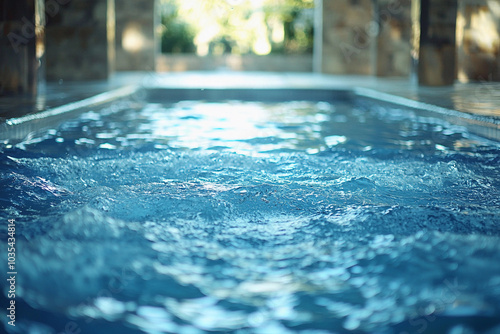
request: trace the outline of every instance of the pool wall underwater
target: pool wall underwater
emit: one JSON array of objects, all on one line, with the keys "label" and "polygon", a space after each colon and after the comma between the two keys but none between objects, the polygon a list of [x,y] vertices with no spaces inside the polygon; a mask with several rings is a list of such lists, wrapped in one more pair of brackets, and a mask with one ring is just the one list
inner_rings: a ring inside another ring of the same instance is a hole
[{"label": "pool wall underwater", "polygon": [[[10,119],[0,125],[0,220],[16,220],[17,273],[16,328],[3,316],[2,323],[7,333],[56,333],[105,334],[159,333],[192,334],[215,333],[255,334],[412,333],[500,333],[500,123],[490,118],[463,113],[364,88],[311,89],[305,88],[176,88],[156,86],[128,86],[38,113]],[[1,255],[7,260],[8,229],[4,223],[0,230]],[[1,305],[9,304],[7,283],[2,285]],[[242,107],[247,117],[230,119]],[[262,137],[240,134],[246,131],[262,131]],[[219,109],[221,117],[212,119],[210,113]],[[240,122],[249,122],[249,126],[234,127]],[[4,271],[0,277],[5,282],[8,277]]]}]

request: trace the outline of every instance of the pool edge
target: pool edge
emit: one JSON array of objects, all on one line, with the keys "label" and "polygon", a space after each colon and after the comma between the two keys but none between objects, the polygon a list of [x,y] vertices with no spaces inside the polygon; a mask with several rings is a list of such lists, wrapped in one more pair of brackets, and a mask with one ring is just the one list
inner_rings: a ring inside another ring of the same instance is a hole
[{"label": "pool edge", "polygon": [[45,110],[37,113],[31,114],[16,118],[10,118],[0,124],[0,140],[4,141],[9,140],[21,140],[25,138],[34,131],[38,131],[52,127],[57,124],[75,116],[94,107],[99,107],[116,101],[121,98],[131,97],[141,89],[137,86],[127,86],[99,94],[77,101],[73,102],[57,107]]},{"label": "pool edge", "polygon": [[[81,113],[96,107],[101,107],[125,98],[131,101],[140,102],[159,94],[169,102],[187,100],[229,100],[236,99],[242,93],[247,94],[240,100],[253,101],[287,101],[286,97],[290,96],[297,100],[330,101],[337,99],[352,99],[361,98],[398,108],[407,108],[441,118],[453,124],[466,127],[471,133],[490,140],[500,142],[500,120],[485,116],[470,114],[452,109],[444,108],[431,104],[372,89],[359,87],[341,87],[309,88],[302,87],[278,88],[243,88],[239,87],[231,88],[214,87],[210,88],[177,88],[161,86],[149,86],[129,85],[84,99],[40,112],[16,118],[11,118],[0,124],[0,140],[4,141],[11,140],[17,141],[25,139],[30,133],[52,127]],[[268,93],[276,94],[278,91],[280,95],[276,96]],[[171,95],[161,94],[167,92]],[[220,97],[225,93],[224,99]]]},{"label": "pool edge", "polygon": [[377,103],[381,103],[395,107],[403,107],[412,110],[417,110],[421,113],[424,112],[428,115],[438,117],[453,124],[466,127],[469,132],[487,139],[500,142],[500,119],[496,119],[481,115],[467,113],[453,109],[446,108],[431,104],[391,94],[385,93],[371,89],[358,87],[353,89],[356,96],[376,101]]}]

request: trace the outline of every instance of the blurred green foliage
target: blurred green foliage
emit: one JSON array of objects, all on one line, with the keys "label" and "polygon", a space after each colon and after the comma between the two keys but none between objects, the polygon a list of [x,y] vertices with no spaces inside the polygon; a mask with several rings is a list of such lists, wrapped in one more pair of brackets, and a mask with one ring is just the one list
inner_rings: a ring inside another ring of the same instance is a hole
[{"label": "blurred green foliage", "polygon": [[314,26],[313,16],[314,6],[313,0],[225,0],[161,0],[162,30],[162,53],[196,52],[201,55],[211,54],[218,55],[226,53],[241,54],[254,53],[258,54],[279,53],[295,54],[304,53],[312,53],[313,44]]},{"label": "blurred green foliage", "polygon": [[161,53],[192,53],[196,51],[196,47],[194,43],[195,29],[179,15],[177,7],[174,3],[170,2],[169,4],[164,6],[161,18],[162,27],[161,42]]}]

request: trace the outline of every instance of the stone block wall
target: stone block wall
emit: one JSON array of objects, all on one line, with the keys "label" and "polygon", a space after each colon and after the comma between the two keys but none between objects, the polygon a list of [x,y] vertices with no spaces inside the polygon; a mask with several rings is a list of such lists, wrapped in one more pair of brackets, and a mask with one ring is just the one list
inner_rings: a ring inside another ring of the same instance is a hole
[{"label": "stone block wall", "polygon": [[457,78],[461,81],[500,81],[500,2],[488,0],[343,0],[322,0],[322,34],[315,38],[321,38],[321,72],[332,74],[354,74],[409,77],[414,63],[418,66],[415,71],[421,85],[439,86],[453,84]]},{"label": "stone block wall", "polygon": [[44,33],[45,16],[43,0],[18,0],[14,1],[4,0],[0,0],[0,41],[0,96],[17,94],[26,95],[35,95],[37,91],[38,86],[43,83],[45,42]]},{"label": "stone block wall", "polygon": [[153,71],[155,68],[155,57],[157,49],[155,43],[155,0],[145,0],[123,1],[117,0],[116,5],[116,71]]},{"label": "stone block wall", "polygon": [[[407,77],[412,69],[411,55],[418,63],[417,74],[421,85],[452,85],[457,77],[462,81],[500,81],[500,2],[488,0],[317,0],[321,5],[321,35],[315,37],[320,39],[321,72],[331,74],[348,74]],[[35,94],[45,66],[47,80],[105,80],[114,69],[151,71],[155,70],[155,59],[157,48],[155,40],[155,0],[115,0],[102,0],[0,0],[0,94]]]},{"label": "stone block wall", "polygon": [[354,74],[388,76],[408,76],[411,68],[411,36],[412,32],[411,15],[411,0],[323,0],[322,6],[323,10],[322,17],[323,21],[322,32],[322,72],[333,74]]},{"label": "stone block wall", "polygon": [[435,86],[450,85],[454,83],[456,76],[456,26],[457,0],[421,0],[420,21],[420,40],[419,57],[418,74],[419,84],[424,85]]},{"label": "stone block wall", "polygon": [[47,18],[46,35],[46,44],[47,80],[96,80],[108,78],[114,67],[114,0],[45,0],[47,8],[55,3],[59,6],[53,7]]},{"label": "stone block wall", "polygon": [[375,40],[376,33],[372,30],[376,23],[373,19],[374,8],[371,0],[323,0],[323,11],[322,16],[323,22],[322,35],[322,61],[321,66],[322,72],[332,74],[352,74],[369,75],[374,73],[374,64],[375,60],[374,56]]},{"label": "stone block wall", "polygon": [[457,24],[457,29],[458,79],[463,82],[472,81],[500,81],[500,2],[481,0],[459,0]]},{"label": "stone block wall", "polygon": [[374,17],[378,20],[378,25],[379,29],[376,40],[376,76],[409,76],[411,69],[411,45],[412,31],[411,8],[411,0],[377,0]]}]

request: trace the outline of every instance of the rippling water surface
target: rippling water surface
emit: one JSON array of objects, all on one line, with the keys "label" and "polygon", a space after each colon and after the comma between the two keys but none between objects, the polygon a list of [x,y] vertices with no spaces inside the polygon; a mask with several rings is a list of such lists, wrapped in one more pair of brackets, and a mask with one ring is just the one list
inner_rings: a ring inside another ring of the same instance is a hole
[{"label": "rippling water surface", "polygon": [[[1,220],[16,219],[17,247],[17,327],[5,326],[11,333],[93,333],[293,333],[312,334],[335,333],[500,333],[500,161],[498,144],[473,137],[465,129],[407,111],[365,105],[295,102],[269,104],[242,102],[209,103],[191,102],[129,106],[118,112],[113,108],[83,114],[80,118],[43,133],[34,134],[21,143],[3,143],[0,147]],[[0,229],[2,259],[7,260],[7,223]],[[2,300],[7,302],[5,283]]]}]

